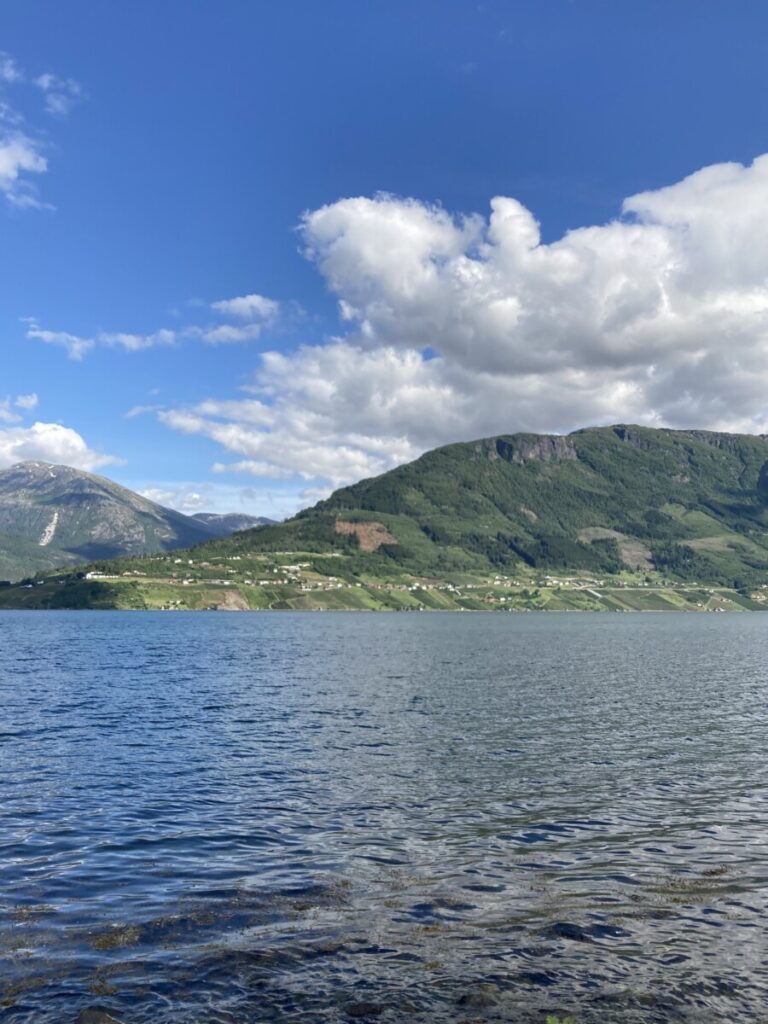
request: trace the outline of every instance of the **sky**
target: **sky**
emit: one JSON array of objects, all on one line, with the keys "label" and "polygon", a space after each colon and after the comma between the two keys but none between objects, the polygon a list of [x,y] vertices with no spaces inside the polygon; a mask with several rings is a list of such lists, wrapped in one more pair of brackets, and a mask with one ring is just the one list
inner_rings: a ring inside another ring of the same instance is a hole
[{"label": "sky", "polygon": [[375,475],[441,444],[515,431],[557,432],[616,422],[768,433],[768,6],[749,0],[485,0],[284,0],[135,0],[131,2],[4,0],[0,14],[0,299],[0,467],[36,458],[96,471],[181,511],[238,511],[281,518],[360,478]]}]

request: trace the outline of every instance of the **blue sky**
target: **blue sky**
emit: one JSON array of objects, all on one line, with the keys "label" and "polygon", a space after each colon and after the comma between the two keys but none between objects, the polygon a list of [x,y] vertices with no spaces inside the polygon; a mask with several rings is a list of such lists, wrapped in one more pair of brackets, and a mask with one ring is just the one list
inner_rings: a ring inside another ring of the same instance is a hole
[{"label": "blue sky", "polygon": [[439,443],[516,430],[559,430],[618,420],[765,432],[768,354],[768,180],[766,122],[768,8],[754,2],[537,0],[502,3],[334,0],[276,3],[186,0],[116,3],[5,0],[0,31],[0,328],[6,368],[0,395],[0,465],[32,457],[90,467],[175,507],[284,515],[351,480],[386,469]]}]

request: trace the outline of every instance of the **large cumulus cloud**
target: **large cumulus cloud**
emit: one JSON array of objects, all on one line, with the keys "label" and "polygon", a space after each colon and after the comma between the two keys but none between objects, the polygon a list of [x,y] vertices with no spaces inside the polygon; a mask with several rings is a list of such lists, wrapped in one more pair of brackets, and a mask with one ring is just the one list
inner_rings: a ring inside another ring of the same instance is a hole
[{"label": "large cumulus cloud", "polygon": [[[380,470],[438,443],[515,430],[558,431],[617,420],[759,432],[768,428],[768,155],[746,167],[732,162],[702,169],[674,185],[627,198],[616,221],[574,230],[545,245],[533,214],[514,198],[493,197],[488,216],[457,216],[436,205],[386,195],[342,199],[305,215],[300,226],[306,252],[338,299],[344,337],[288,354],[266,354],[253,382],[258,398],[165,413],[168,425],[212,437],[256,467],[267,465],[339,482]],[[264,412],[258,424],[252,418],[254,400]]]}]

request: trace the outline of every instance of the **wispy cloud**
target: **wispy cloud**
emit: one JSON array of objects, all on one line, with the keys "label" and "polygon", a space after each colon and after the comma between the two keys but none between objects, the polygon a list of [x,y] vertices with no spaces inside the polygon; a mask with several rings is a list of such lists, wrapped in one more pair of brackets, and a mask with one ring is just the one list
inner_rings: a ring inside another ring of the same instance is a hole
[{"label": "wispy cloud", "polygon": [[79,361],[98,345],[121,349],[131,352],[140,351],[158,346],[175,344],[176,332],[164,329],[148,334],[99,332],[94,337],[84,337],[65,331],[52,331],[41,328],[36,318],[22,318],[27,324],[26,337],[31,340],[36,340],[65,349],[70,359]]},{"label": "wispy cloud", "polygon": [[0,51],[0,82],[8,84],[14,84],[23,81],[23,76],[14,58],[4,51]]},{"label": "wispy cloud", "polygon": [[243,473],[258,477],[283,480],[292,478],[294,474],[291,470],[279,467],[265,461],[249,460],[240,460],[240,461],[228,464],[217,462],[211,468],[213,472],[218,474],[231,473]]},{"label": "wispy cloud", "polygon": [[257,294],[250,294],[243,296],[218,301],[211,303],[211,308],[217,312],[243,320],[266,323],[275,319],[279,311],[279,302]]},{"label": "wispy cloud", "polygon": [[162,411],[163,406],[154,404],[148,404],[144,405],[137,405],[128,410],[125,414],[125,419],[132,419],[144,415]]},{"label": "wispy cloud", "polygon": [[88,351],[94,348],[95,342],[93,338],[85,338],[63,331],[51,331],[40,328],[37,323],[33,321],[26,331],[26,338],[42,341],[46,344],[63,348],[71,360],[80,361]]},{"label": "wispy cloud", "polygon": [[206,509],[212,503],[209,494],[214,488],[197,485],[184,485],[171,487],[150,486],[138,491],[142,496],[155,503],[167,508],[172,508],[187,514],[192,514]]},{"label": "wispy cloud", "polygon": [[176,332],[166,329],[161,329],[149,334],[140,334],[120,332],[116,333],[100,332],[94,340],[94,344],[99,343],[107,346],[120,348],[130,352],[134,352],[156,347],[172,345],[177,341]]},{"label": "wispy cloud", "polygon": [[0,399],[0,422],[9,423],[17,423],[22,421],[24,412],[28,412],[34,409],[38,403],[38,397],[35,393],[26,395],[18,395],[15,397],[7,396],[3,399]]},{"label": "wispy cloud", "polygon": [[195,336],[210,344],[219,344],[240,343],[257,340],[262,333],[264,325],[259,322],[245,325],[220,324],[203,328],[192,326],[186,328],[185,333],[189,336]]},{"label": "wispy cloud", "polygon": [[51,73],[43,74],[29,82],[12,56],[0,50],[0,192],[11,206],[21,209],[26,208],[51,209],[50,204],[40,199],[36,185],[36,176],[46,173],[49,167],[44,144],[39,132],[27,125],[15,102],[15,96],[20,94],[19,90],[37,88],[43,92],[47,112],[62,117],[84,96],[82,88],[74,79],[62,79]]},{"label": "wispy cloud", "polygon": [[258,339],[266,328],[274,326],[279,318],[281,307],[279,302],[254,294],[237,298],[218,301],[202,307],[213,311],[218,317],[217,321],[201,325],[190,323],[174,329],[163,328],[149,333],[115,332],[101,331],[85,338],[67,331],[52,331],[43,329],[35,318],[27,318],[27,338],[63,347],[71,359],[80,360],[89,352],[98,346],[118,348],[128,352],[136,352],[163,346],[174,345],[184,338],[198,338],[210,344],[241,343]]},{"label": "wispy cloud", "polygon": [[63,117],[70,113],[73,107],[85,97],[81,84],[70,78],[61,78],[49,72],[47,72],[34,79],[34,84],[44,93],[45,108],[48,113],[58,117]]},{"label": "wispy cloud", "polygon": [[191,326],[186,329],[187,334],[200,337],[209,344],[220,344],[241,343],[257,340],[265,329],[274,325],[277,321],[281,311],[280,303],[256,293],[246,295],[210,303],[210,309],[221,318],[238,321],[234,323],[220,323],[201,327]]}]

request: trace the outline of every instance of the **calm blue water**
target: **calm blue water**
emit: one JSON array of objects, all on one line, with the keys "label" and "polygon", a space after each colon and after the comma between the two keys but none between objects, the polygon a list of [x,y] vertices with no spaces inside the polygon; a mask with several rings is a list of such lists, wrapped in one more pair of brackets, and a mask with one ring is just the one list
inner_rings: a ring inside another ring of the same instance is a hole
[{"label": "calm blue water", "polygon": [[768,1020],[768,684],[766,670],[767,615],[539,615],[2,613],[0,625],[0,1020],[44,1024],[70,1021],[84,1007],[103,1007],[128,1024],[281,1021],[543,1021],[547,1013],[572,1013],[579,1022],[731,1022]]}]

